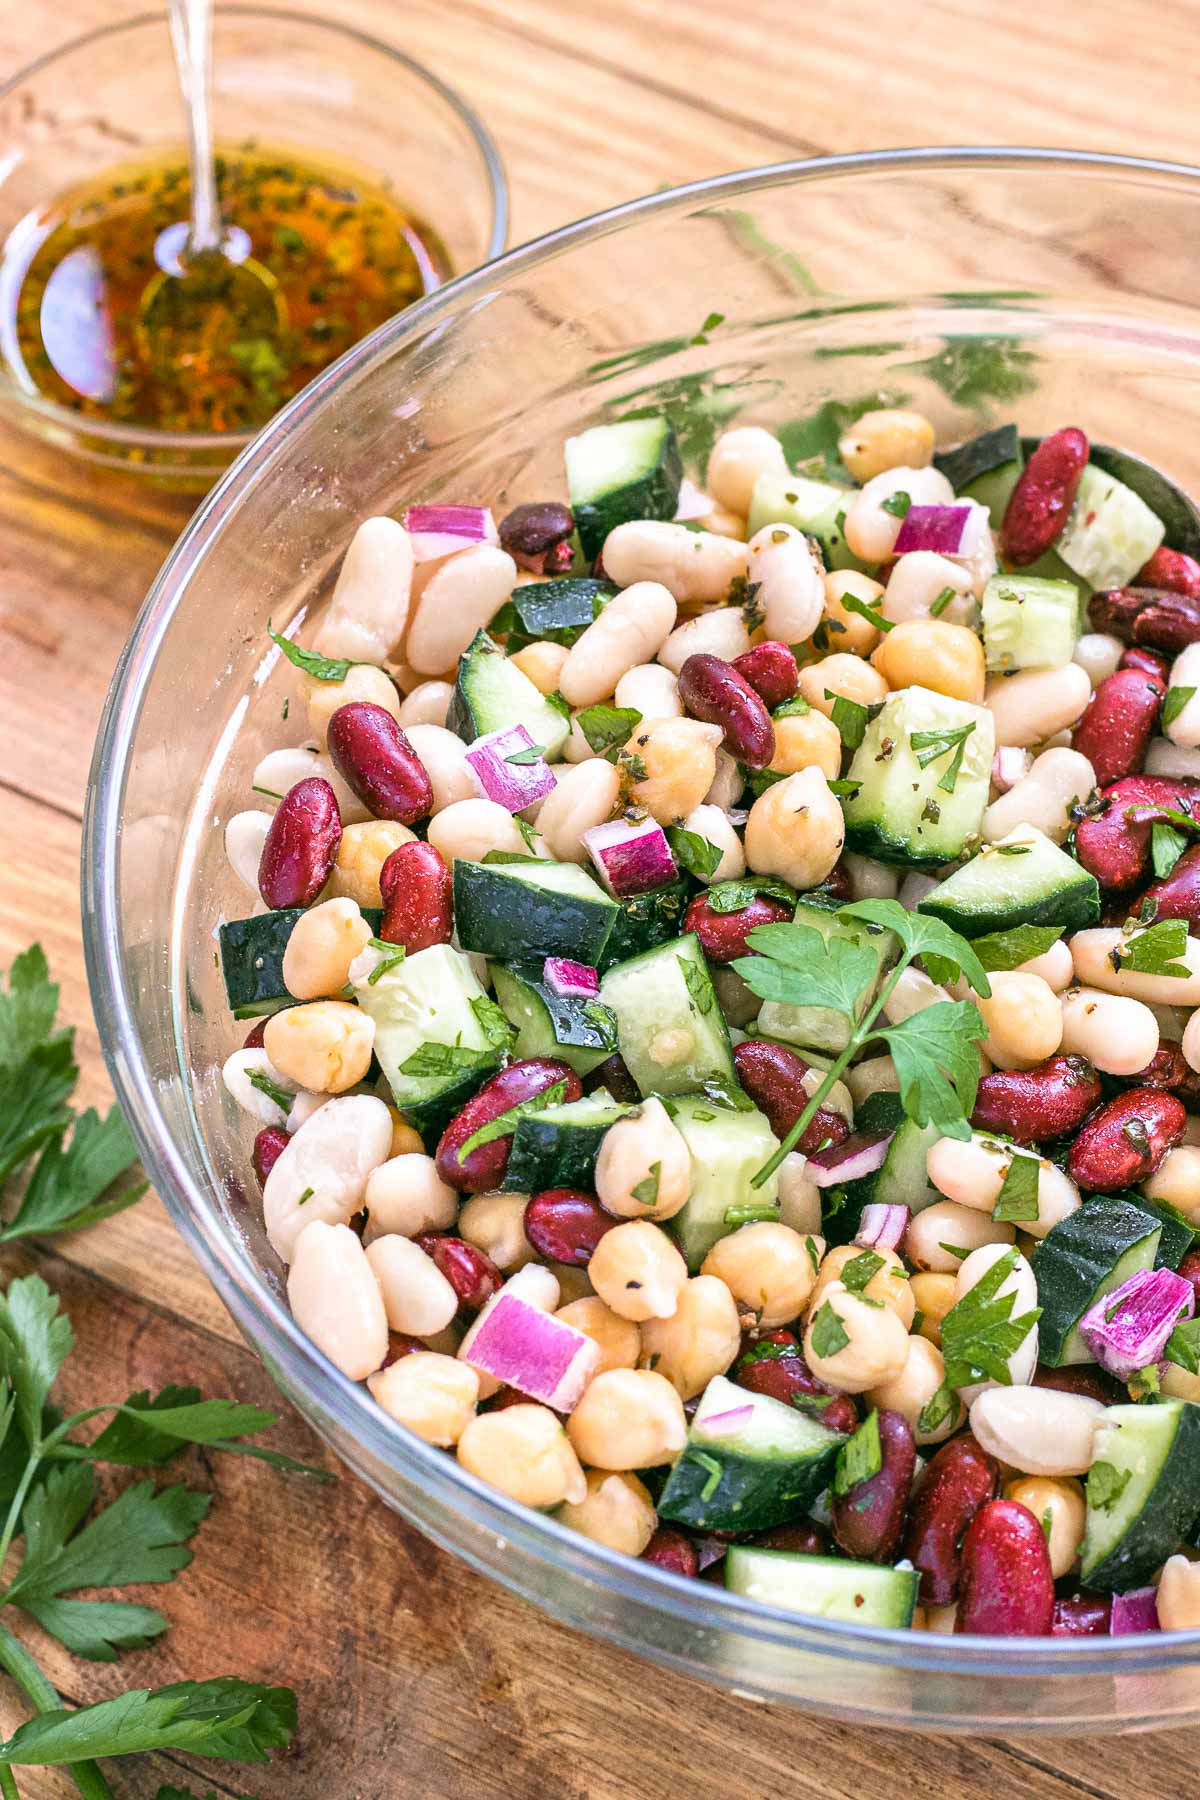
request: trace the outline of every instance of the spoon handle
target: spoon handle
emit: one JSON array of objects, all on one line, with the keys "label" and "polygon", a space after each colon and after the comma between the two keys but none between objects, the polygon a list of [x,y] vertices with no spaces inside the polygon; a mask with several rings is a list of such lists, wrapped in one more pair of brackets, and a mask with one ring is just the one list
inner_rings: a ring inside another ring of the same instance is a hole
[{"label": "spoon handle", "polygon": [[212,12],[211,0],[169,0],[170,28],[187,120],[192,203],[189,247],[193,253],[219,249],[223,237],[213,155],[211,118]]}]

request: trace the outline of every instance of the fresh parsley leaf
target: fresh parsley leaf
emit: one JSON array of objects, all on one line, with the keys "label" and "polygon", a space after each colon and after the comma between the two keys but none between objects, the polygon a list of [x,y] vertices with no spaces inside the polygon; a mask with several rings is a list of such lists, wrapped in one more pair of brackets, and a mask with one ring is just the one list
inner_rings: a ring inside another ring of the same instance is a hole
[{"label": "fresh parsley leaf", "polygon": [[93,1108],[78,1117],[68,1146],[55,1137],[43,1149],[14,1217],[0,1227],[0,1241],[10,1241],[33,1235],[86,1228],[133,1205],[149,1188],[146,1182],[124,1185],[113,1192],[114,1185],[137,1162],[137,1151],[119,1108],[113,1107],[103,1120]]},{"label": "fresh parsley leaf", "polygon": [[821,1358],[828,1358],[837,1354],[849,1344],[850,1340],[841,1320],[827,1300],[818,1311],[813,1322],[811,1341],[813,1351]]},{"label": "fresh parsley leaf", "polygon": [[378,953],[379,959],[367,978],[368,985],[373,985],[405,961],[407,953],[405,945],[389,942],[373,936],[369,941],[369,946]]},{"label": "fresh parsley leaf", "polygon": [[514,1133],[521,1118],[563,1103],[568,1085],[564,1079],[556,1082],[542,1092],[496,1116],[469,1137],[458,1150],[459,1166],[477,1149],[497,1139]]},{"label": "fresh parsley leaf", "polygon": [[646,779],[647,772],[644,758],[638,754],[629,754],[620,750],[615,759],[623,777],[627,784],[635,786]]},{"label": "fresh parsley leaf", "polygon": [[936,956],[967,980],[975,991],[985,998],[990,997],[991,991],[986,972],[972,945],[940,920],[930,915],[907,911],[899,902],[892,900],[867,899],[848,903],[838,908],[838,917],[859,920],[894,932],[904,947],[907,958]]},{"label": "fresh parsley leaf", "polygon": [[943,1383],[934,1393],[922,1409],[918,1417],[918,1429],[922,1434],[935,1432],[947,1419],[951,1418],[958,1409],[959,1401],[953,1390]]},{"label": "fresh parsley leaf", "polygon": [[63,1133],[72,1118],[67,1103],[79,1077],[73,1054],[73,1032],[68,1031],[32,1048],[22,1060],[0,1070],[0,1183],[45,1145]]},{"label": "fresh parsley leaf", "polygon": [[657,1203],[661,1176],[661,1161],[657,1161],[650,1165],[648,1175],[630,1189],[634,1198],[647,1207],[652,1207]]},{"label": "fresh parsley leaf", "polygon": [[870,1250],[865,1250],[848,1261],[843,1267],[840,1278],[844,1286],[851,1292],[860,1293],[884,1266],[884,1258]]},{"label": "fresh parsley leaf", "polygon": [[607,756],[610,751],[618,749],[627,742],[642,719],[641,713],[632,708],[624,708],[606,704],[595,704],[580,711],[576,716],[576,723],[594,753]]},{"label": "fresh parsley leaf", "polygon": [[816,1240],[808,1234],[805,1238],[805,1246],[814,1274],[818,1273],[821,1259],[817,1249]]},{"label": "fresh parsley leaf", "polygon": [[1188,941],[1188,925],[1185,919],[1171,919],[1161,921],[1130,936],[1123,947],[1114,950],[1112,958],[1117,973],[1124,971],[1185,979],[1192,973],[1185,961],[1177,960],[1186,956]]},{"label": "fresh parsley leaf", "polygon": [[400,1074],[416,1078],[439,1078],[471,1069],[493,1066],[496,1054],[490,1049],[473,1050],[459,1045],[449,1045],[428,1041],[410,1055],[400,1067]]},{"label": "fresh parsley leaf", "polygon": [[844,746],[851,750],[857,749],[863,741],[870,715],[867,707],[847,697],[835,694],[830,690],[824,690],[824,698],[833,701],[832,720],[840,733]]},{"label": "fresh parsley leaf", "polygon": [[855,1487],[879,1474],[882,1468],[882,1451],[879,1431],[878,1410],[872,1410],[868,1417],[842,1446],[838,1452],[832,1486],[834,1494],[843,1498]]},{"label": "fresh parsley leaf", "polygon": [[1102,1511],[1109,1510],[1121,1497],[1131,1478],[1132,1470],[1118,1470],[1116,1466],[1106,1461],[1092,1462],[1087,1479],[1087,1502],[1090,1509]]},{"label": "fresh parsley leaf", "polygon": [[1175,1327],[1167,1341],[1165,1349],[1166,1358],[1192,1374],[1200,1374],[1200,1318],[1183,1322]]},{"label": "fresh parsley leaf", "polygon": [[231,1676],[205,1681],[175,1683],[155,1690],[137,1689],[90,1706],[41,1713],[21,1726],[10,1740],[0,1745],[0,1762],[13,1765],[53,1765],[169,1749],[247,1763],[264,1762],[270,1751],[288,1746],[296,1729],[296,1698],[291,1690],[242,1681]]},{"label": "fresh parsley leaf", "polygon": [[1035,1156],[1021,1155],[1014,1152],[1006,1172],[993,1209],[992,1218],[997,1222],[1026,1223],[1037,1221],[1039,1212],[1039,1159]]},{"label": "fresh parsley leaf", "polygon": [[0,1363],[15,1395],[17,1420],[30,1447],[40,1443],[45,1404],[60,1368],[74,1346],[74,1335],[68,1318],[59,1311],[59,1300],[40,1276],[34,1274],[13,1280],[0,1302]]},{"label": "fresh parsley leaf", "polygon": [[910,495],[903,491],[897,491],[884,499],[880,504],[883,511],[898,519],[903,520],[911,509],[913,503]]},{"label": "fresh parsley leaf", "polygon": [[526,748],[505,756],[503,760],[508,764],[519,766],[533,765],[543,759],[545,753],[546,745],[533,744]]},{"label": "fresh parsley leaf", "polygon": [[313,651],[304,649],[274,630],[269,622],[268,635],[291,663],[307,675],[317,680],[331,683],[344,681],[352,664],[349,659],[327,658]]},{"label": "fresh parsley leaf", "polygon": [[709,888],[706,898],[709,910],[721,916],[743,910],[758,896],[777,899],[789,906],[795,905],[798,895],[789,885],[774,877],[747,876],[719,882]]},{"label": "fresh parsley leaf", "polygon": [[929,608],[929,615],[934,618],[940,618],[947,608],[958,596],[958,590],[951,586],[947,586],[942,589]]},{"label": "fresh parsley leaf", "polygon": [[[724,1224],[735,1228],[747,1223],[768,1222],[778,1221],[779,1215],[779,1206],[775,1203],[766,1202],[758,1203],[751,1202],[727,1207],[724,1213]],[[699,1116],[693,1112],[693,1118]]]},{"label": "fresh parsley leaf", "polygon": [[[514,815],[514,820],[524,843],[529,851],[534,851],[536,840],[536,835],[532,825],[518,815]],[[534,860],[543,860],[535,857]]]},{"label": "fresh parsley leaf", "polygon": [[[715,1077],[709,1077],[702,1084],[702,1091],[705,1097],[730,1110],[737,1112],[750,1112],[756,1110],[754,1103],[737,1083],[725,1081]],[[665,1097],[663,1101],[664,1107],[668,1104]]]},{"label": "fresh parsley leaf", "polygon": [[846,612],[860,616],[885,635],[892,630],[895,622],[885,618],[881,610],[883,595],[879,595],[874,603],[866,601],[847,589],[836,595],[837,603]]},{"label": "fresh parsley leaf", "polygon": [[1179,716],[1198,691],[1195,687],[1185,686],[1169,686],[1162,702],[1160,729],[1164,732]]},{"label": "fresh parsley leaf", "polygon": [[15,958],[10,968],[7,993],[0,984],[0,1071],[16,1068],[37,1048],[53,1040],[59,993],[58,985],[50,981],[47,960],[40,945],[36,944]]},{"label": "fresh parsley leaf", "polygon": [[689,1459],[705,1469],[707,1478],[700,1491],[700,1499],[703,1504],[711,1499],[721,1484],[724,1472],[723,1466],[717,1458],[701,1450],[691,1448],[688,1452]]},{"label": "fresh parsley leaf", "polygon": [[544,702],[549,705],[564,718],[570,720],[572,715],[569,704],[557,689],[543,695]]},{"label": "fresh parsley leaf", "polygon": [[795,716],[804,716],[812,712],[811,704],[802,696],[797,694],[777,707],[772,714],[773,721]]},{"label": "fresh parsley leaf", "polygon": [[671,850],[678,866],[702,881],[707,881],[718,867],[724,853],[719,847],[698,833],[681,827],[667,826],[665,832]]},{"label": "fresh parsley leaf", "polygon": [[909,741],[919,767],[923,769],[936,759],[953,752],[951,763],[938,781],[937,788],[948,793],[954,792],[962,764],[967,739],[976,729],[975,721],[959,728],[911,732]]},{"label": "fresh parsley leaf", "polygon": [[763,999],[796,1006],[818,1006],[836,1010],[854,1022],[862,996],[876,977],[879,961],[870,946],[858,936],[824,936],[813,927],[783,922],[754,927],[746,936],[747,947],[756,954],[736,959],[732,966],[756,995]]},{"label": "fresh parsley leaf", "polygon": [[506,1051],[516,1034],[514,1028],[501,1008],[489,996],[475,996],[470,1000],[471,1009],[490,1044]]},{"label": "fresh parsley leaf", "polygon": [[1019,1348],[1041,1315],[1038,1307],[1016,1318],[1011,1317],[1016,1295],[1000,1292],[1015,1267],[1018,1252],[1013,1248],[999,1257],[972,1288],[947,1312],[942,1322],[942,1346],[947,1387],[956,1390],[990,1378],[1002,1385],[1012,1385],[1007,1362]]},{"label": "fresh parsley leaf", "polygon": [[969,1001],[937,1002],[900,1022],[875,1028],[887,1045],[898,1075],[900,1096],[907,1116],[919,1125],[934,1124],[946,1135],[965,1140],[971,1136],[968,1121],[973,1109],[980,1072],[977,1045],[988,1033],[978,1009]]},{"label": "fresh parsley leaf", "polygon": [[1019,925],[1008,930],[989,934],[973,939],[971,946],[981,965],[988,972],[1012,971],[1025,962],[1044,954],[1063,936],[1063,927],[1028,925]]},{"label": "fresh parsley leaf", "polygon": [[717,1009],[715,991],[706,971],[698,966],[690,957],[678,956],[677,960],[682,971],[690,1001],[700,1015],[705,1016]]},{"label": "fresh parsley leaf", "polygon": [[248,1083],[272,1102],[286,1117],[296,1096],[294,1091],[286,1088],[271,1078],[265,1071],[256,1069],[248,1072]]},{"label": "fresh parsley leaf", "polygon": [[1189,839],[1184,833],[1165,821],[1155,821],[1151,828],[1151,858],[1155,878],[1162,881],[1168,877],[1188,846]]}]

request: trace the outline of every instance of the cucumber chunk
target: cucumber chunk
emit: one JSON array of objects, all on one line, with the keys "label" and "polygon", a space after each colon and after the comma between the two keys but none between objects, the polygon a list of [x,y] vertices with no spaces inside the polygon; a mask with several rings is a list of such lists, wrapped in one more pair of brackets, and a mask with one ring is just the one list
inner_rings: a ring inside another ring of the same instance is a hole
[{"label": "cucumber chunk", "polygon": [[787,524],[815,539],[820,547],[826,568],[866,570],[872,566],[855,557],[846,544],[844,534],[844,513],[856,490],[797,476],[783,478],[764,473],[755,481],[746,531],[750,537],[767,524]]},{"label": "cucumber chunk", "polygon": [[682,922],[690,896],[689,884],[685,876],[662,887],[619,899],[617,915],[599,967],[602,974],[614,964],[628,960],[679,936],[682,930]]},{"label": "cucumber chunk", "polygon": [[1160,1221],[1123,1198],[1101,1195],[1054,1225],[1030,1258],[1042,1311],[1039,1321],[1039,1360],[1054,1368],[1092,1361],[1093,1356],[1078,1329],[1079,1322],[1091,1306],[1134,1274],[1155,1266],[1162,1228]]},{"label": "cucumber chunk", "polygon": [[971,938],[1025,924],[1055,924],[1070,932],[1095,924],[1100,915],[1100,892],[1095,878],[1034,825],[1020,825],[961,867],[919,902],[917,910],[943,920],[962,936]]},{"label": "cucumber chunk", "polygon": [[447,727],[468,743],[484,735],[519,725],[526,727],[534,744],[542,746],[547,760],[554,761],[571,731],[571,721],[547,701],[534,684],[484,630],[480,630],[460,659],[455,688],[447,714]]},{"label": "cucumber chunk", "polygon": [[509,653],[532,641],[547,641],[570,647],[594,621],[617,590],[607,582],[589,577],[561,577],[516,588],[510,600],[518,623],[505,644]]},{"label": "cucumber chunk", "polygon": [[[758,1034],[804,1048],[840,1054],[850,1042],[851,1023],[846,1014],[831,1008],[809,1006],[799,1007],[768,1000],[759,1011],[757,1029]],[[831,938],[847,939],[869,947],[876,959],[875,973],[856,1002],[856,1022],[861,1019],[877,993],[885,972],[895,959],[898,947],[893,932],[840,917],[837,912],[801,900],[795,908],[794,923],[816,929],[828,943]]]},{"label": "cucumber chunk", "polygon": [[513,959],[565,956],[595,967],[599,963],[617,915],[617,905],[579,865],[541,860],[509,863],[476,863],[460,859],[454,863],[453,882],[454,915],[461,947],[498,958]]},{"label": "cucumber chunk", "polygon": [[745,1222],[735,1209],[755,1208],[755,1216],[768,1219],[778,1217],[778,1171],[756,1189],[751,1179],[779,1146],[764,1115],[755,1107],[737,1111],[701,1093],[675,1097],[668,1104],[673,1120],[688,1146],[691,1162],[688,1198],[683,1208],[667,1224],[693,1274],[716,1242]]},{"label": "cucumber chunk", "polygon": [[1087,1482],[1087,1520],[1081,1555],[1081,1582],[1088,1588],[1121,1593],[1145,1584],[1190,1531],[1200,1513],[1200,1406],[1173,1398],[1151,1404],[1110,1406],[1099,1422],[1095,1434],[1093,1459]]},{"label": "cucumber chunk", "polygon": [[[295,1003],[283,980],[283,956],[293,928],[305,910],[291,907],[221,924],[217,935],[227,1000],[237,1020],[269,1015]],[[363,915],[374,934],[379,931],[382,915],[380,909],[363,909]]]},{"label": "cucumber chunk", "polygon": [[607,970],[601,981],[601,1000],[616,1013],[620,1053],[642,1094],[679,1094],[702,1089],[707,1081],[735,1082],[728,1032],[697,937],[690,933]]},{"label": "cucumber chunk", "polygon": [[617,1049],[616,1016],[599,1001],[559,995],[542,980],[543,965],[536,962],[494,963],[492,971],[496,1000],[518,1032],[511,1051],[518,1060],[545,1057],[561,1059],[582,1076],[589,1073]]},{"label": "cucumber chunk", "polygon": [[1154,1265],[1157,1269],[1164,1267],[1176,1270],[1195,1241],[1197,1232],[1184,1216],[1168,1203],[1151,1200],[1135,1189],[1122,1190],[1116,1197],[1138,1208],[1161,1225],[1162,1230]]},{"label": "cucumber chunk", "polygon": [[522,1116],[518,1120],[503,1185],[504,1190],[532,1194],[549,1188],[564,1187],[592,1189],[596,1160],[605,1131],[632,1109],[614,1101],[603,1089],[575,1101]]},{"label": "cucumber chunk", "polygon": [[706,1530],[756,1531],[794,1519],[828,1484],[844,1435],[830,1431],[814,1417],[768,1397],[737,1386],[723,1376],[714,1376],[703,1393],[691,1424],[686,1447],[669,1474],[656,1508],[661,1518]]},{"label": "cucumber chunk", "polygon": [[998,529],[1009,499],[1024,465],[1020,436],[1015,425],[1009,424],[983,433],[951,450],[935,453],[933,463],[951,483],[957,495],[974,499],[988,508],[992,527]]},{"label": "cucumber chunk", "polygon": [[789,1612],[845,1622],[904,1629],[912,1625],[920,1579],[916,1571],[841,1558],[734,1545],[726,1553],[724,1564],[725,1585],[731,1592]]},{"label": "cucumber chunk", "polygon": [[1090,463],[1083,470],[1074,507],[1055,548],[1058,557],[1096,590],[1128,585],[1164,539],[1164,525],[1133,489]]},{"label": "cucumber chunk", "polygon": [[1074,583],[1037,578],[1022,571],[991,577],[985,588],[981,606],[987,671],[1003,673],[1030,668],[1065,668],[1072,660],[1077,640],[1080,611],[1078,587]]},{"label": "cucumber chunk", "polygon": [[[943,696],[918,685],[890,694],[869,724],[851,763],[848,778],[859,785],[844,804],[847,848],[883,861],[917,867],[938,867],[957,858],[979,834],[988,797],[994,742],[993,716],[986,708]],[[945,739],[946,749],[933,755],[922,734],[936,734]],[[954,763],[961,750],[961,762],[955,772]],[[917,756],[928,758],[922,768]]]},{"label": "cucumber chunk", "polygon": [[671,520],[675,516],[683,468],[674,433],[665,417],[653,417],[597,426],[565,441],[565,460],[568,492],[583,553],[590,563],[600,552],[608,533],[621,523],[641,519]]}]

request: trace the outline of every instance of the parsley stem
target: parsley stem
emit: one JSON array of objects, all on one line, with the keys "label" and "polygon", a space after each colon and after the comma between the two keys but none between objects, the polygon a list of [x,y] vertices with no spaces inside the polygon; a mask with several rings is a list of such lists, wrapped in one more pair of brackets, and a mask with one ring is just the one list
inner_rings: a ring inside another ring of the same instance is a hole
[{"label": "parsley stem", "polygon": [[[60,1696],[23,1644],[4,1626],[0,1624],[0,1666],[20,1687],[39,1712],[58,1710],[62,1704]],[[94,1761],[83,1761],[66,1766],[83,1800],[115,1800],[112,1790],[99,1766]]]},{"label": "parsley stem", "polygon": [[20,1800],[19,1791],[10,1765],[0,1764],[0,1792],[6,1800]]}]

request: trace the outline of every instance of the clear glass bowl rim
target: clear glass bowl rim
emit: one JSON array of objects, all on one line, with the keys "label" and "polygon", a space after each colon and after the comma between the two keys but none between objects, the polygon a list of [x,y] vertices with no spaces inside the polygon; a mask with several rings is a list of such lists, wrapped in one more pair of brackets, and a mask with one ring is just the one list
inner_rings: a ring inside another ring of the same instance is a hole
[{"label": "clear glass bowl rim", "polygon": [[[334,1412],[367,1454],[471,1524],[556,1567],[561,1574],[605,1593],[616,1610],[623,1599],[655,1608],[693,1632],[734,1633],[765,1648],[785,1646],[845,1660],[931,1673],[1061,1678],[1185,1668],[1200,1659],[1200,1630],[1116,1638],[1033,1639],[931,1634],[811,1619],[741,1598],[709,1584],[690,1583],[597,1544],[490,1489],[443,1453],[398,1432],[362,1387],[343,1376],[313,1348],[282,1303],[245,1266],[214,1205],[184,1167],[157,1103],[154,1081],[141,1056],[121,962],[116,853],[128,756],[155,660],[194,568],[291,433],[344,384],[358,382],[373,362],[394,356],[441,319],[484,300],[490,289],[556,256],[643,220],[774,186],[908,170],[948,171],[988,167],[1040,177],[1054,171],[1175,178],[1200,193],[1200,167],[1163,160],[1029,147],[979,146],[880,151],[789,161],[687,184],[608,209],[542,236],[457,279],[377,329],[316,378],[265,427],[214,487],[165,561],[145,601],[112,679],[92,763],[82,842],[83,936],[88,979],[105,1061],[142,1153],[143,1162],[182,1236],[223,1299],[233,1293],[255,1320],[254,1347],[322,1410]],[[504,1583],[504,1573],[489,1565],[483,1572]]]},{"label": "clear glass bowl rim", "polygon": [[[216,22],[226,18],[276,20],[349,40],[401,66],[436,93],[452,109],[473,138],[485,169],[491,200],[491,223],[483,264],[501,256],[507,239],[510,208],[508,186],[498,147],[481,118],[449,84],[407,53],[356,27],[329,17],[284,8],[236,4],[215,7]],[[75,435],[84,426],[90,438],[114,446],[161,450],[229,452],[252,441],[253,433],[169,432],[115,423],[82,415],[8,381],[1,371],[0,380],[14,393],[22,407],[46,423]],[[166,33],[168,20],[166,12],[148,11],[97,26],[38,56],[0,84],[1,102],[32,78],[90,46],[151,25],[160,25]]]}]

